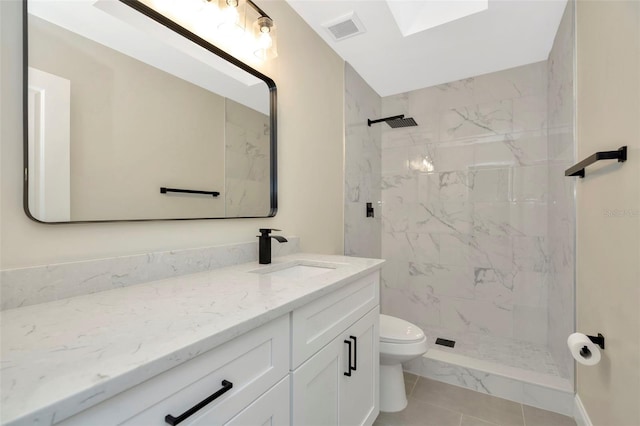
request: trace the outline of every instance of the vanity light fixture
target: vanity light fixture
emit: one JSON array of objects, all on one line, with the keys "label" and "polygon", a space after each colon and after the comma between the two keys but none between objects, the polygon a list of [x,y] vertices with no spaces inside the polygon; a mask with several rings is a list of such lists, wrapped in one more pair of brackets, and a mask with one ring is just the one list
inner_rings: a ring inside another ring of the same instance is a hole
[{"label": "vanity light fixture", "polygon": [[[220,11],[220,18],[218,28],[225,36],[235,38],[238,43],[248,43],[252,45],[253,54],[258,58],[262,60],[271,59],[277,57],[276,38],[276,28],[273,21],[263,10],[250,0],[217,0],[217,4]],[[252,28],[246,28],[246,22],[253,22]],[[205,0],[207,2],[211,4],[212,0]],[[248,15],[254,15],[251,19]]]},{"label": "vanity light fixture", "polygon": [[277,56],[277,52],[275,44],[276,37],[275,36],[275,26],[272,19],[267,16],[262,16],[256,20],[254,24],[254,35],[257,40],[257,48],[254,52],[254,55],[263,60],[271,59]]},{"label": "vanity light fixture", "polygon": [[218,47],[237,57],[250,62],[258,62],[277,57],[276,28],[273,19],[251,0],[136,0],[147,5]]}]

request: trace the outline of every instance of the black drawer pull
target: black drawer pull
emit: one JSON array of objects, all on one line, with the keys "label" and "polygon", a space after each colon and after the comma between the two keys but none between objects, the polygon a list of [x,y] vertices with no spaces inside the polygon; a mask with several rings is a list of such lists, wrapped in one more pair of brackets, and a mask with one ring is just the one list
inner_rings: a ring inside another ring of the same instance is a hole
[{"label": "black drawer pull", "polygon": [[351,368],[352,363],[351,348],[351,343],[353,343],[349,340],[344,340],[344,344],[345,342],[348,346],[348,372],[344,372],[344,375],[350,377],[351,377],[351,373],[352,367]]},{"label": "black drawer pull", "polygon": [[353,359],[354,359],[353,367],[350,367],[351,370],[356,371],[357,369],[357,338],[354,336],[350,336],[350,339],[352,339],[354,343],[353,348],[354,355]]},{"label": "black drawer pull", "polygon": [[172,426],[176,425],[187,419],[189,417],[228,391],[233,387],[233,383],[226,380],[222,380],[222,388],[213,394],[194,406],[177,417],[175,417],[169,414],[165,416],[165,422]]}]

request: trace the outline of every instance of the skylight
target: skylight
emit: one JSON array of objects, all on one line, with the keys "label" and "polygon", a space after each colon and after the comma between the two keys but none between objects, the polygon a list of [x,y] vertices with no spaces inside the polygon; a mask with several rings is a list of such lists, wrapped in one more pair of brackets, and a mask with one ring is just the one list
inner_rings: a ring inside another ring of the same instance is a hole
[{"label": "skylight", "polygon": [[386,0],[390,10],[403,36],[407,36],[427,30],[488,9],[488,0],[432,0],[426,1],[404,0]]}]

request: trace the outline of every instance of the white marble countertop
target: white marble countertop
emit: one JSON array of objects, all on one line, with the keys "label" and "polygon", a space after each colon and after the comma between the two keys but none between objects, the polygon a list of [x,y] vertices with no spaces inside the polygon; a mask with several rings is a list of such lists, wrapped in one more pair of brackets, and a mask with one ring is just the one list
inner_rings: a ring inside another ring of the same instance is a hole
[{"label": "white marble countertop", "polygon": [[[1,424],[52,424],[88,408],[154,376],[336,289],[381,267],[383,260],[326,255],[297,254],[274,259],[272,265],[260,265],[255,262],[152,282],[5,311],[1,313]],[[340,264],[326,273],[302,280],[265,275],[249,272],[262,267],[271,268],[299,260]]]}]

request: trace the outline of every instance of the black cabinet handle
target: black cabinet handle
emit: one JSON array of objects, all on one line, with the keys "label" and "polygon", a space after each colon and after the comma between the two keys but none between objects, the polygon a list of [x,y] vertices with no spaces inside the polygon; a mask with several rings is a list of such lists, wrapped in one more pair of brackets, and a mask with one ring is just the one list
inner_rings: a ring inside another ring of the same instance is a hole
[{"label": "black cabinet handle", "polygon": [[357,369],[357,338],[354,336],[350,336],[350,339],[352,339],[354,343],[353,348],[354,355],[353,359],[354,359],[353,367],[350,366],[350,370],[356,371]]},{"label": "black cabinet handle", "polygon": [[[349,336],[350,340],[343,340],[348,346],[348,372],[344,372],[345,376],[351,377],[351,371],[357,371],[357,337],[353,336]],[[353,358],[352,355],[352,346],[353,348]],[[353,346],[351,345],[353,340]]]},{"label": "black cabinet handle", "polygon": [[222,380],[222,388],[213,394],[194,406],[177,417],[175,417],[169,414],[165,416],[165,422],[172,426],[176,425],[180,423],[204,407],[208,404],[216,399],[228,391],[233,387],[233,383],[226,380]]},{"label": "black cabinet handle", "polygon": [[344,344],[345,342],[348,346],[348,372],[344,372],[345,377],[346,376],[351,377],[351,373],[352,367],[351,368],[352,362],[351,350],[352,346],[351,347],[352,342],[349,340],[344,340]]},{"label": "black cabinet handle", "polygon": [[179,193],[198,194],[210,195],[214,197],[220,196],[220,192],[216,191],[206,191],[198,190],[180,189],[174,188],[160,187],[160,193],[165,194],[171,192]]}]

